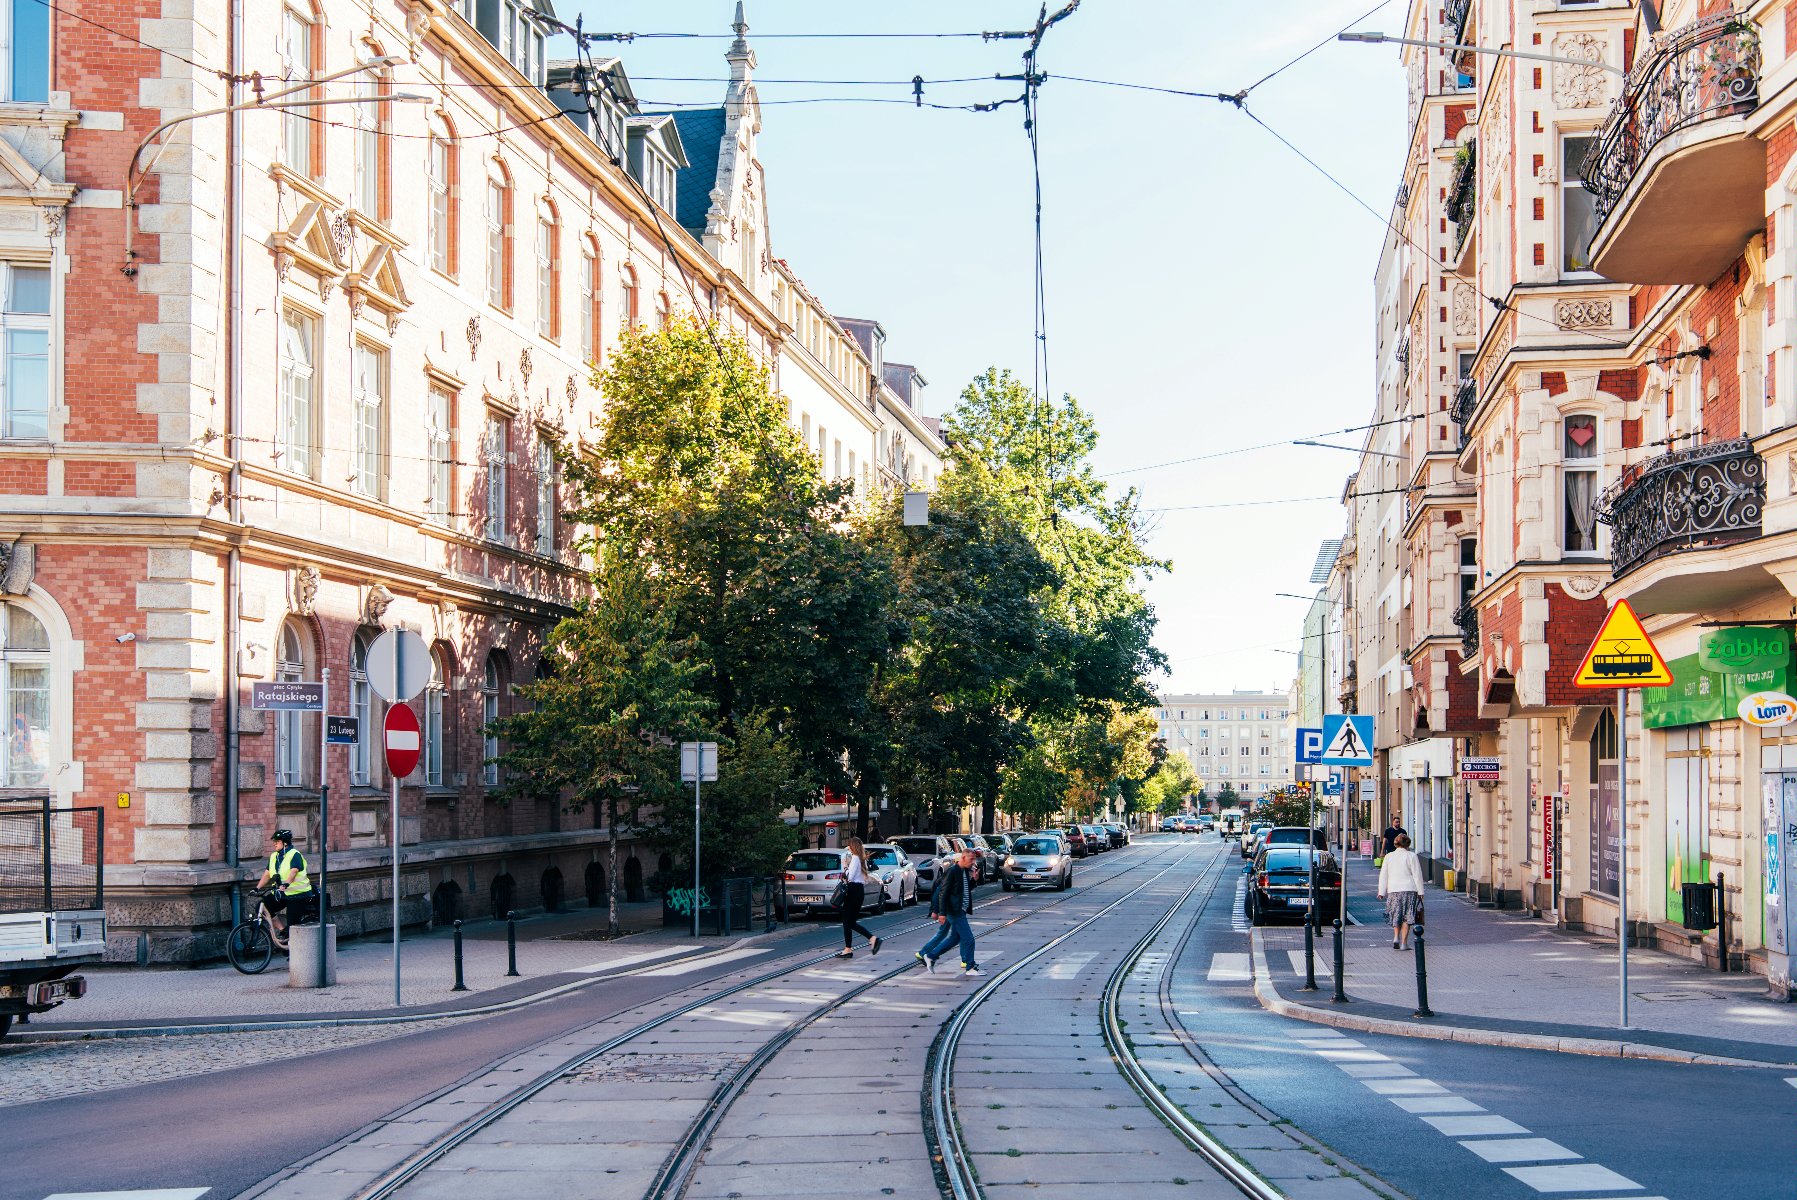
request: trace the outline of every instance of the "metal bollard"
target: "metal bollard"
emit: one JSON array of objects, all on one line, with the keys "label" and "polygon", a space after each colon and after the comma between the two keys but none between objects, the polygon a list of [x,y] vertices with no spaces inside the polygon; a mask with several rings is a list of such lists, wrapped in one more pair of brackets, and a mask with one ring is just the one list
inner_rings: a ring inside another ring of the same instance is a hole
[{"label": "metal bollard", "polygon": [[1333,1002],[1338,1003],[1347,1003],[1348,999],[1345,991],[1344,942],[1343,921],[1338,916],[1333,923],[1333,946],[1334,960],[1333,964],[1334,986]]},{"label": "metal bollard", "polygon": [[1718,943],[1719,971],[1726,974],[1730,969],[1728,943],[1728,935],[1725,885],[1725,875],[1718,871],[1716,878],[1716,912]]},{"label": "metal bollard", "polygon": [[516,944],[516,916],[515,911],[508,911],[507,916],[508,928],[507,932],[508,944],[508,977],[515,977],[520,975],[517,965]]},{"label": "metal bollard", "polygon": [[1312,913],[1306,913],[1304,920],[1305,946],[1305,965],[1306,979],[1302,990],[1311,991],[1318,990],[1315,975],[1314,918]]},{"label": "metal bollard", "polygon": [[1423,925],[1419,923],[1415,928],[1415,950],[1417,997],[1417,1007],[1412,1016],[1425,1018],[1435,1016],[1429,1006],[1427,994],[1426,963],[1424,929]]},{"label": "metal bollard", "polygon": [[469,991],[464,981],[464,974],[462,921],[458,919],[453,922],[454,934],[454,986],[451,991]]}]

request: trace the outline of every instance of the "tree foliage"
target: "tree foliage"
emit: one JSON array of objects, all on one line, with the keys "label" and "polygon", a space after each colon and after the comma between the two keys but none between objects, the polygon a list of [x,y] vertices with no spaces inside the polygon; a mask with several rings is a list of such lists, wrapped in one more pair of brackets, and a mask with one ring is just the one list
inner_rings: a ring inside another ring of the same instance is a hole
[{"label": "tree foliage", "polygon": [[1182,809],[1187,798],[1198,795],[1203,791],[1188,759],[1182,754],[1173,754],[1165,758],[1146,779],[1141,790],[1140,808],[1159,815],[1169,815]]}]

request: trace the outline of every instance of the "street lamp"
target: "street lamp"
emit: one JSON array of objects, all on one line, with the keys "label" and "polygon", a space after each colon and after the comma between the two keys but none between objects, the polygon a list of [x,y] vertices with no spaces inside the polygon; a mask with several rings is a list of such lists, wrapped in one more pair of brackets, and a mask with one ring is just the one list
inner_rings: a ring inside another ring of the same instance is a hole
[{"label": "street lamp", "polygon": [[411,93],[314,99],[283,99],[327,83],[367,71],[391,67],[407,61],[404,57],[389,55],[358,62],[352,67],[289,87],[252,100],[186,114],[157,126],[137,145],[124,171],[124,264],[121,271],[128,276],[136,275],[133,213],[137,207],[135,192],[171,143],[164,141],[140,173],[138,167],[145,150],[165,133],[176,126],[202,118],[258,109],[282,111],[338,105],[381,103],[426,103],[433,97],[423,94]]},{"label": "street lamp", "polygon": [[1396,37],[1377,32],[1344,32],[1337,35],[1337,40],[1343,42],[1377,44],[1389,43],[1441,50],[1445,53],[1464,52],[1493,55],[1598,69],[1626,78],[1626,71],[1607,62],[1572,58],[1534,52]]}]

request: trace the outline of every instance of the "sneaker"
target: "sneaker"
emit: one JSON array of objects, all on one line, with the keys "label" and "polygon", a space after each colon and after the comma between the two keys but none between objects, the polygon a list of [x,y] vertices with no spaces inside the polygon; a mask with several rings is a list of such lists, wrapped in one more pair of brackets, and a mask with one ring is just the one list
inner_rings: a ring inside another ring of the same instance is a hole
[{"label": "sneaker", "polygon": [[986,973],[976,967],[969,967],[964,969],[963,977],[983,977]]},{"label": "sneaker", "polygon": [[877,956],[881,946],[881,939],[876,936],[869,939],[869,945],[870,955]]},{"label": "sneaker", "polygon": [[919,955],[923,958],[927,973],[936,973],[937,959],[933,957],[926,957]]}]

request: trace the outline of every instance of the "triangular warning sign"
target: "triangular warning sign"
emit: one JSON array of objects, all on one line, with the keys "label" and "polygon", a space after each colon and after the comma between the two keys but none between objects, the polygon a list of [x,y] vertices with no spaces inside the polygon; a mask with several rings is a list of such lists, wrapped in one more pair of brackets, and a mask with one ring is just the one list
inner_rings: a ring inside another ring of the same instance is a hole
[{"label": "triangular warning sign", "polygon": [[1672,675],[1664,659],[1646,632],[1627,600],[1617,600],[1586,654],[1574,681],[1577,686],[1610,689],[1633,687],[1664,687],[1673,684]]}]

